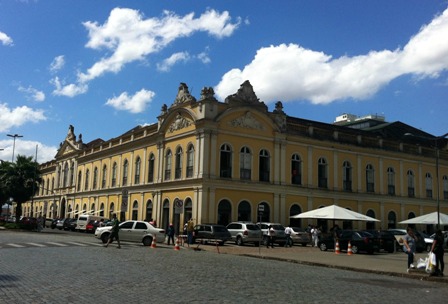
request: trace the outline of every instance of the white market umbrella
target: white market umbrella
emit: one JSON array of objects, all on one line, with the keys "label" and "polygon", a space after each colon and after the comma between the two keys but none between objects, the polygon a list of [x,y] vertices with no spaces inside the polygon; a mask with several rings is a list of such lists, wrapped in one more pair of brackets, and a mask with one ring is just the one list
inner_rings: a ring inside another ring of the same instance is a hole
[{"label": "white market umbrella", "polygon": [[359,221],[373,221],[378,222],[379,220],[353,211],[336,205],[332,205],[330,206],[324,207],[302,213],[289,217],[292,218],[308,218],[330,220],[336,220]]},{"label": "white market umbrella", "polygon": [[[427,214],[413,218],[403,221],[399,222],[399,224],[438,224],[437,213],[438,212],[433,212],[428,214]],[[448,215],[443,213],[440,213],[440,224],[443,225],[448,225]]]}]

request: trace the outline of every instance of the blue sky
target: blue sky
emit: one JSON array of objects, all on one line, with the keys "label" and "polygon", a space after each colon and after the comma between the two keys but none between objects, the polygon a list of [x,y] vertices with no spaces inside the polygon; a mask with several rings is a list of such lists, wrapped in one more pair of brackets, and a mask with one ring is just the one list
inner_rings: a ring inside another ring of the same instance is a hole
[{"label": "blue sky", "polygon": [[401,121],[438,137],[448,132],[448,1],[423,0],[327,1],[236,1],[174,1],[10,0],[0,0],[0,150],[0,159],[11,160],[13,151],[13,139],[6,134],[18,134],[24,137],[16,139],[15,155],[36,156],[36,146],[39,163],[53,158],[70,125],[74,126],[76,135],[82,134],[84,143],[100,138],[106,140],[115,137],[138,125],[155,123],[163,104],[172,105],[180,82],[186,83],[194,96],[199,99],[201,87],[213,87],[219,101],[236,92],[242,82],[249,80],[259,98],[273,110],[274,103],[279,100],[283,102],[285,112],[291,116],[331,123],[344,112],[358,115],[383,114],[387,121]]}]

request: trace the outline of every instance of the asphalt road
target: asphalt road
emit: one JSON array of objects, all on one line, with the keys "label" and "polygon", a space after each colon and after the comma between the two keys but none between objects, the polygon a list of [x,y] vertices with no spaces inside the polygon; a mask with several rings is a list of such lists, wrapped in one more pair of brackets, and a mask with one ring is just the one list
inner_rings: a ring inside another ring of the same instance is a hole
[{"label": "asphalt road", "polygon": [[322,303],[395,303],[405,301],[415,303],[444,303],[448,297],[448,289],[444,283],[420,281],[413,279],[313,266],[227,254],[218,254],[214,251],[197,251],[185,248],[177,251],[170,247],[158,244],[157,248],[145,247],[136,243],[122,243],[122,249],[117,249],[115,243],[105,249],[91,234],[46,230],[42,233],[30,232],[19,232],[0,230],[0,303],[138,303],[148,302],[165,303]]}]

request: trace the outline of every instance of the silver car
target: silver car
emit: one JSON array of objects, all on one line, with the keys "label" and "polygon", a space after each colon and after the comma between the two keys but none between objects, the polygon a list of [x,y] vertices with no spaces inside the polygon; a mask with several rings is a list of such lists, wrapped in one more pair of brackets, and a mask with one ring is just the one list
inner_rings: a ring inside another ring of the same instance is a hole
[{"label": "silver car", "polygon": [[[163,243],[165,239],[165,230],[153,226],[147,222],[141,221],[129,220],[119,224],[120,229],[119,234],[120,241],[138,242],[142,242],[144,246],[151,246],[154,235],[157,243]],[[107,243],[109,237],[111,232],[112,226],[108,226],[104,227],[98,227],[95,231],[95,237],[99,239],[104,243]]]},{"label": "silver car", "polygon": [[235,242],[238,246],[242,246],[246,243],[253,243],[257,248],[262,240],[262,232],[259,226],[254,223],[250,222],[238,221],[240,222],[233,222],[227,225],[227,228],[231,235],[231,240]]},{"label": "silver car", "polygon": [[269,225],[271,225],[274,230],[275,235],[274,238],[274,243],[276,243],[280,245],[284,245],[286,242],[286,240],[285,227],[279,223],[262,222],[258,222],[257,224],[261,229],[263,233],[263,245],[267,246],[268,242],[267,231]]}]

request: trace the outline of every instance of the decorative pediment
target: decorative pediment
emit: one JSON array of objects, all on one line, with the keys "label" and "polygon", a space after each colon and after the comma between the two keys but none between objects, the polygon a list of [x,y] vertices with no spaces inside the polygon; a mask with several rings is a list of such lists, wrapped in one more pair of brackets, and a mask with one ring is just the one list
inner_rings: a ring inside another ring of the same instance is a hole
[{"label": "decorative pediment", "polygon": [[192,125],[192,121],[189,120],[183,117],[179,114],[178,113],[175,119],[171,124],[168,129],[168,133],[173,133],[173,132],[187,127],[191,125]]},{"label": "decorative pediment", "polygon": [[238,127],[251,129],[264,130],[265,128],[262,123],[257,120],[251,113],[252,112],[247,111],[244,115],[240,117],[229,122],[229,126],[230,125],[234,127]]}]

